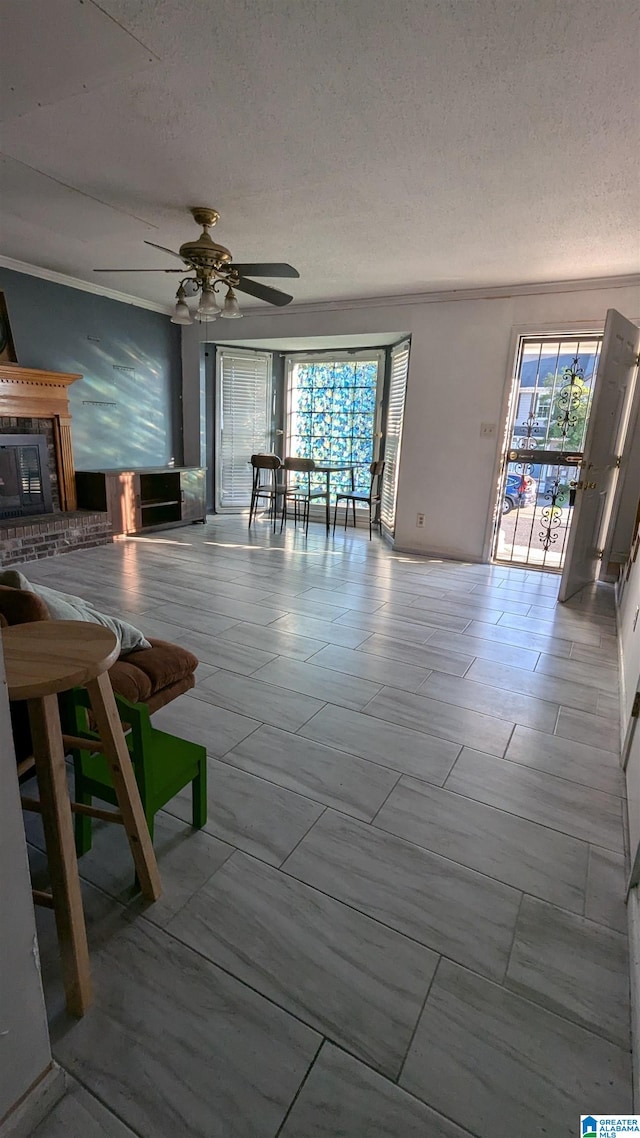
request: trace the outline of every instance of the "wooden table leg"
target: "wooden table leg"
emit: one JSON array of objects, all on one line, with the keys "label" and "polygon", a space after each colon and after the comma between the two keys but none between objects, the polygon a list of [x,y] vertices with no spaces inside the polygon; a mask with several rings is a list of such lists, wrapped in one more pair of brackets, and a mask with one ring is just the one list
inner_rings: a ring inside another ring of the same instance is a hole
[{"label": "wooden table leg", "polygon": [[42,807],[42,815],[53,901],[61,958],[67,1009],[73,1016],[83,1016],[93,1000],[89,957],[73,830],[72,817],[58,706],[56,694],[28,701],[29,716],[37,777]]},{"label": "wooden table leg", "polygon": [[129,842],[142,894],[145,898],[155,901],[161,896],[162,889],[158,868],[131,761],[108,674],[105,672],[86,684],[99,735],[104,747],[104,753],[108,763],[119,807]]}]

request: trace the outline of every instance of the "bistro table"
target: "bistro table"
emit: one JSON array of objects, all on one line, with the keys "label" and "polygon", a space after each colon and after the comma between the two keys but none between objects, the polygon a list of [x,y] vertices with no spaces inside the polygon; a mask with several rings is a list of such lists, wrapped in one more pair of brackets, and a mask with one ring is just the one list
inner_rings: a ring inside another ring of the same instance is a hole
[{"label": "bistro table", "polygon": [[325,500],[326,526],[327,534],[330,530],[330,507],[329,503],[331,474],[336,473],[351,472],[352,489],[354,485],[354,471],[356,466],[362,464],[356,463],[332,463],[314,462],[314,473],[320,473],[326,475],[326,496]]},{"label": "bistro table", "polygon": [[[92,1001],[90,966],[72,822],[72,811],[123,825],[126,832],[143,896],[152,902],[161,895],[160,877],[130,757],[108,673],[109,666],[118,658],[120,646],[115,634],[101,625],[75,621],[41,621],[2,628],[2,638],[9,700],[27,702],[40,799],[22,798],[23,807],[42,815],[52,893],[34,889],[34,902],[54,909],[60,950],[67,1009],[73,1015],[82,1016]],[[86,741],[62,734],[57,695],[76,686],[86,686],[101,742],[91,745],[102,751],[111,773],[118,804],[117,811],[107,811],[70,800],[65,759],[66,750]]]}]

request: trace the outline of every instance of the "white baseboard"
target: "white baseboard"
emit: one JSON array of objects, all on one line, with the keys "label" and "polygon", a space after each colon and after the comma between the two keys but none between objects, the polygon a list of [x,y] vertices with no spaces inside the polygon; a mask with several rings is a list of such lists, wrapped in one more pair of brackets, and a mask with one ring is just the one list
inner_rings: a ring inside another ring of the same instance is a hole
[{"label": "white baseboard", "polygon": [[65,1094],[67,1081],[65,1071],[53,1061],[49,1068],[30,1090],[0,1123],[0,1138],[30,1138],[37,1126],[53,1109]]},{"label": "white baseboard", "polygon": [[639,1039],[640,1025],[640,898],[638,894],[638,886],[630,890],[627,907],[628,921],[629,956],[630,976],[632,1048],[632,1072],[634,1109],[636,1113],[640,1108],[640,1049],[635,1046],[635,1041]]}]

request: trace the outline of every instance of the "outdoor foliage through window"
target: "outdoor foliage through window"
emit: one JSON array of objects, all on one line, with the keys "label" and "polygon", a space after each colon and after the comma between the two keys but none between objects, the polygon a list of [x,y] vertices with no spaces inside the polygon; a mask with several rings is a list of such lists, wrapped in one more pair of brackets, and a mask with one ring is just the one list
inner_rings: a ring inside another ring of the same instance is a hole
[{"label": "outdoor foliage through window", "polygon": [[[368,493],[370,476],[368,466],[373,459],[378,360],[374,358],[343,361],[295,361],[290,368],[287,404],[287,456],[311,457],[318,463],[355,463],[355,484],[357,489]],[[332,490],[351,488],[350,473],[332,473],[331,480]]]}]

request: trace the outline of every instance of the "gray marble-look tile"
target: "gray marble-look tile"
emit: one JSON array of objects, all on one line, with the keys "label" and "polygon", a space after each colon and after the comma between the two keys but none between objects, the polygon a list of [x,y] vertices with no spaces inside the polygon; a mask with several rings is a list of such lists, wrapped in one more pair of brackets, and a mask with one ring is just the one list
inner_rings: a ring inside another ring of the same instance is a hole
[{"label": "gray marble-look tile", "polygon": [[583,711],[577,711],[572,708],[561,707],[556,728],[556,735],[580,743],[592,744],[603,749],[617,757],[620,753],[621,741],[619,719],[611,719],[599,714],[593,714]]},{"label": "gray marble-look tile", "polygon": [[267,651],[232,642],[221,638],[220,633],[214,636],[189,629],[178,629],[177,641],[197,655],[200,661],[218,668],[248,676],[275,658],[277,654],[275,650]]},{"label": "gray marble-look tile", "polygon": [[175,1138],[176,1133],[205,1138],[273,1138],[321,1042],[318,1034],[163,932],[140,919],[92,954],[92,969],[97,992],[96,1002],[83,1019],[68,1027],[54,1045],[55,1058],[101,1100],[109,1102],[118,1115],[144,1138]]},{"label": "gray marble-look tile", "polygon": [[397,781],[398,772],[304,737],[300,734],[293,734],[265,725],[225,756],[225,762],[282,786],[367,821],[371,820]]},{"label": "gray marble-look tile", "polygon": [[328,810],[286,861],[284,871],[430,947],[487,975],[503,979],[520,898],[518,891],[369,825]]},{"label": "gray marble-look tile", "polygon": [[311,604],[317,603],[321,605],[340,606],[342,611],[351,610],[370,612],[374,612],[389,598],[384,596],[380,599],[376,599],[370,592],[366,596],[354,594],[348,594],[339,586],[335,591],[314,587],[307,589],[299,595],[301,600]]},{"label": "gray marble-look tile", "polygon": [[345,627],[361,631],[363,641],[369,634],[376,633],[402,641],[423,645],[437,628],[421,622],[400,619],[384,613],[368,614],[353,612],[348,612],[345,616],[338,619],[334,624],[338,627]]},{"label": "gray marble-look tile", "polygon": [[[414,665],[421,669],[434,670],[460,676],[464,675],[473,661],[473,654],[465,655],[431,646],[430,642],[425,645],[413,644],[390,637],[373,634],[357,649],[358,653],[369,654],[392,661],[397,662]],[[387,664],[387,671],[391,670]]]},{"label": "gray marble-look tile", "polygon": [[[276,633],[281,632],[313,638],[328,643],[334,643],[351,648],[355,648],[366,639],[369,633],[365,630],[347,626],[339,622],[333,622],[292,614],[288,614],[269,625]],[[282,652],[282,656],[289,653]]]},{"label": "gray marble-look tile", "polygon": [[565,706],[588,711],[594,711],[594,693],[591,687],[536,671],[525,671],[524,669],[482,659],[477,659],[466,674],[467,679],[545,700],[557,706],[561,704]]},{"label": "gray marble-look tile", "polygon": [[186,628],[209,633],[222,630],[222,620],[225,627],[229,627],[232,621],[249,621],[253,623],[266,625],[284,615],[283,609],[267,603],[259,605],[226,597],[219,597],[215,599],[215,608],[213,612],[203,612],[199,607],[178,603],[170,603],[159,607],[153,611],[160,619],[179,624]]},{"label": "gray marble-look tile", "polygon": [[[615,612],[607,606],[603,607],[597,604],[589,603],[575,603],[575,598],[571,598],[568,602],[557,606],[553,613],[536,605],[531,606],[529,616],[534,619],[550,621],[557,627],[570,631],[575,628],[582,632],[586,630],[600,633],[613,634],[615,630]],[[594,642],[583,639],[582,643],[586,644]],[[581,642],[581,638],[578,634],[576,641]]]},{"label": "gray marble-look tile", "polygon": [[[193,694],[195,699],[215,704],[228,710],[285,729],[295,731],[324,705],[324,701],[280,687],[276,682],[268,683],[259,678],[239,675],[220,669],[202,682]],[[307,666],[298,662],[291,662],[294,668]]]},{"label": "gray marble-look tile", "polygon": [[194,830],[188,822],[184,822],[165,811],[161,811],[155,817],[154,846],[162,882],[162,895],[158,901],[148,906],[141,901],[138,888],[134,883],[134,868],[128,843],[121,827],[108,824],[94,823],[93,848],[78,861],[81,876],[125,905],[134,899],[136,908],[143,908],[148,919],[159,925],[165,925],[190,897],[223,863],[233,852],[234,848],[201,830]]},{"label": "gray marble-look tile", "polygon": [[[152,719],[153,726],[182,738],[202,744],[211,756],[220,757],[239,742],[258,728],[259,721],[221,707],[205,698],[197,698],[190,693],[180,697],[154,713]],[[200,690],[200,684],[196,690]]]},{"label": "gray marble-look tile", "polygon": [[506,980],[506,986],[627,1050],[630,1045],[630,1009],[627,937],[592,921],[530,897],[524,897],[520,910]]},{"label": "gray marble-look tile", "polygon": [[[554,620],[547,619],[538,615],[520,616],[504,613],[500,619],[499,625],[506,627],[532,633],[536,635],[544,635],[583,644],[598,646],[600,642],[600,627],[589,627],[589,621],[583,618],[564,619],[557,614]],[[550,649],[541,649],[547,653]]]},{"label": "gray marble-look tile", "polygon": [[439,958],[431,950],[279,871],[238,852],[187,904],[169,927],[172,934],[245,983],[391,1077],[398,1075]]},{"label": "gray marble-look tile", "polygon": [[278,1138],[472,1138],[469,1134],[351,1056],[329,1043],[324,1044],[287,1118]]},{"label": "gray marble-look tile", "polygon": [[[208,818],[204,831],[273,865],[279,865],[323,812],[323,805],[217,760],[208,759]],[[189,791],[183,791],[167,804],[167,811],[186,822],[191,820],[191,804]]]},{"label": "gray marble-look tile", "polygon": [[559,709],[558,705],[526,694],[526,688],[516,691],[495,686],[469,678],[461,678],[434,672],[423,684],[420,693],[448,703],[487,715],[496,716],[511,723],[522,724],[552,732],[555,726]]},{"label": "gray marble-look tile", "polygon": [[618,644],[617,637],[601,637],[601,643],[599,647],[578,644],[574,644],[571,651],[571,658],[581,662],[603,666],[612,666],[615,670],[618,665]]},{"label": "gray marble-look tile", "polygon": [[601,691],[605,691],[614,694],[618,691],[618,680],[617,669],[610,666],[605,667],[575,659],[565,659],[542,652],[536,667],[536,671],[585,686]]},{"label": "gray marble-look tile", "polygon": [[504,597],[504,603],[499,603],[494,599],[489,600],[483,597],[473,595],[453,586],[442,599],[420,598],[412,603],[412,607],[427,612],[436,612],[486,621],[488,623],[496,623],[500,615],[505,611],[509,611],[525,616],[529,609],[530,604],[514,603],[509,603],[508,598]]},{"label": "gray marble-look tile", "polygon": [[[539,651],[495,640],[470,635],[466,632],[461,634],[442,631],[436,631],[431,634],[425,646],[428,649],[449,650],[457,655],[495,661],[521,669],[533,670],[539,657]],[[450,671],[450,669],[433,667],[435,671]],[[495,626],[482,626],[492,628]]]},{"label": "gray marble-look tile", "polygon": [[586,843],[466,797],[412,778],[402,777],[375,818],[375,826],[514,887],[579,913],[583,910],[588,859],[588,847]]},{"label": "gray marble-look tile", "polygon": [[627,876],[625,856],[593,845],[590,848],[584,913],[586,917],[626,935],[628,931],[628,924],[626,900],[626,890]]},{"label": "gray marble-look tile", "polygon": [[474,746],[493,754],[502,756],[506,750],[515,722],[507,722],[497,717],[481,713],[421,695],[407,693],[391,688],[384,688],[366,707],[367,714],[464,745]]},{"label": "gray marble-look tile", "polygon": [[620,698],[619,693],[615,693],[599,692],[597,696],[596,711],[598,715],[602,715],[615,722],[619,725],[621,708]]},{"label": "gray marble-look tile", "polygon": [[325,646],[325,642],[319,639],[279,631],[272,625],[267,626],[255,625],[248,623],[238,623],[221,633],[218,638],[218,642],[227,641],[263,651],[301,660],[305,660]]},{"label": "gray marble-look tile", "polygon": [[344,615],[348,610],[348,605],[336,603],[339,598],[334,598],[334,603],[319,603],[306,597],[294,594],[286,594],[279,592],[273,592],[264,603],[276,607],[286,612],[329,622],[333,622],[336,618]]},{"label": "gray marble-look tile", "polygon": [[[159,620],[166,625],[173,625],[179,629],[191,629],[214,637],[242,618],[226,616],[221,614],[205,613],[189,606],[176,603],[164,605],[159,605],[156,601],[151,603],[147,610],[151,619],[155,621]],[[144,614],[140,614],[140,622],[144,623]]]},{"label": "gray marble-look tile", "polygon": [[36,1128],[32,1133],[31,1138],[135,1138],[134,1132],[75,1080],[69,1078],[66,1094],[47,1117]]},{"label": "gray marble-look tile", "polygon": [[619,852],[623,850],[622,802],[619,798],[565,779],[465,747],[446,781],[446,788],[572,836]]},{"label": "gray marble-look tile", "polygon": [[333,706],[326,706],[299,729],[298,734],[346,752],[379,763],[383,766],[441,785],[447,776],[461,750],[460,745],[370,717],[364,714]]},{"label": "gray marble-look tile", "polygon": [[155,618],[152,611],[143,614],[139,614],[129,610],[120,609],[118,615],[123,619],[128,621],[143,632],[147,638],[159,639],[171,643],[182,643],[181,637],[185,634],[186,630],[181,626]]},{"label": "gray marble-look tile", "polygon": [[518,725],[513,734],[505,756],[509,760],[615,795],[625,797],[624,780],[617,758],[609,751]]},{"label": "gray marble-look tile", "polygon": [[547,1135],[551,1138],[576,1138],[580,1114],[588,1110],[600,1114],[628,1113],[632,1108],[630,1053],[517,995],[444,959],[440,964],[400,1080],[401,1085],[461,1125],[486,1138],[509,1138]]},{"label": "gray marble-look tile", "polygon": [[347,649],[334,645],[328,645],[310,658],[309,663],[332,671],[362,678],[377,684],[400,688],[407,691],[416,692],[430,675],[430,671],[425,668],[397,661],[390,666],[388,659],[375,655]]},{"label": "gray marble-look tile", "polygon": [[[460,615],[460,610],[449,601],[448,607],[452,608],[454,612],[440,611],[433,609],[424,609],[392,603],[385,603],[378,611],[376,615],[387,616],[412,623],[419,622],[433,628],[441,628],[453,631],[462,632],[478,614],[474,611],[470,612],[468,616]],[[498,610],[494,615],[496,623],[501,614]],[[441,603],[433,601],[434,605]],[[485,619],[490,620],[489,615]]]},{"label": "gray marble-look tile", "polygon": [[530,622],[525,629],[505,622],[495,625],[474,621],[466,631],[468,635],[482,639],[486,639],[499,643],[521,647],[529,650],[551,654],[564,658],[569,658],[572,646],[572,638],[565,638],[541,628],[540,622]]},{"label": "gray marble-look tile", "polygon": [[[264,681],[265,685],[278,685],[289,693],[295,692],[312,697],[314,701],[326,701],[355,710],[361,710],[381,689],[382,682],[373,682],[340,672],[333,672],[312,662],[294,661],[283,656],[255,672],[255,679]],[[299,722],[296,727],[302,726]]]}]

